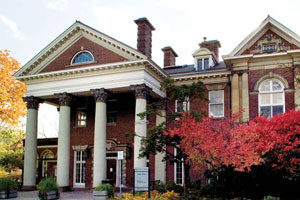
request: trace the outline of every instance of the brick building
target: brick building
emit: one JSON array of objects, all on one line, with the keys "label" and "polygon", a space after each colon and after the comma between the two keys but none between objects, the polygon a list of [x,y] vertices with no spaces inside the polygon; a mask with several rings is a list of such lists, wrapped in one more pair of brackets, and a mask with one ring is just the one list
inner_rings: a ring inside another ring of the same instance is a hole
[{"label": "brick building", "polygon": [[[246,122],[259,115],[270,117],[296,108],[299,104],[299,91],[295,80],[299,76],[298,67],[300,63],[300,37],[269,16],[229,54],[220,58],[219,54],[220,42],[215,40],[201,42],[191,58],[191,64],[176,66],[176,52],[170,47],[163,48],[164,58],[164,67],[159,66],[151,59],[152,33],[156,28],[145,18],[134,20],[138,27],[137,50],[78,21],[72,25],[19,70],[15,76],[27,85],[26,101],[28,110],[27,118],[23,180],[24,188],[30,189],[36,187],[36,177],[55,176],[60,187],[94,187],[105,179],[112,179],[118,187],[120,170],[117,164],[117,151],[123,151],[122,183],[126,186],[132,186],[134,167],[151,166],[151,180],[159,180],[163,182],[173,180],[178,184],[183,184],[183,166],[162,161],[163,155],[158,154],[147,159],[137,157],[141,145],[139,137],[129,138],[124,135],[129,132],[146,137],[148,128],[166,121],[165,117],[150,115],[148,119],[140,119],[136,114],[145,111],[150,96],[152,100],[160,100],[166,97],[165,92],[160,90],[160,83],[167,77],[174,79],[176,84],[189,84],[199,80],[204,83],[206,90],[205,94],[209,102],[193,101],[186,107],[201,111],[217,119],[244,110],[239,121]],[[37,140],[37,115],[38,105],[42,102],[56,105],[59,111],[59,128],[58,139],[53,141]],[[174,110],[181,111],[177,102],[173,102]],[[162,107],[162,114],[166,112]]]}]

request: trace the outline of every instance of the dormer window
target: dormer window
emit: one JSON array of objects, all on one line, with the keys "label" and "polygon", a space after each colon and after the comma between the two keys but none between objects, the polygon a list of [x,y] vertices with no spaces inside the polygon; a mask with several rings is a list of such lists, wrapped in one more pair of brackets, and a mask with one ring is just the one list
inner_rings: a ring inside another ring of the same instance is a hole
[{"label": "dormer window", "polygon": [[92,54],[90,52],[86,51],[81,51],[77,53],[73,58],[71,62],[71,65],[81,64],[85,63],[89,63],[94,62],[94,58]]},{"label": "dormer window", "polygon": [[208,69],[210,67],[209,64],[209,58],[200,58],[202,59],[198,59],[197,62],[197,70],[199,71]]}]

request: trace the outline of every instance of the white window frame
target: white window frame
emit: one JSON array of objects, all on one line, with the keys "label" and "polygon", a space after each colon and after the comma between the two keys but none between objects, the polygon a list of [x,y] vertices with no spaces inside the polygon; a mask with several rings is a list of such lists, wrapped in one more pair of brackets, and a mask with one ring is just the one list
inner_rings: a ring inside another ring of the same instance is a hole
[{"label": "white window frame", "polygon": [[225,107],[224,105],[224,101],[225,97],[224,94],[224,90],[213,90],[209,91],[209,96],[208,94],[209,98],[208,96],[209,100],[209,109],[208,107],[209,113],[209,117],[211,117],[210,113],[211,113],[210,109],[211,111],[211,105],[216,105],[216,103],[211,103],[210,100],[211,92],[215,92],[220,91],[223,93],[223,99],[222,103],[223,107],[222,105],[223,113],[224,114],[220,116],[216,116],[212,115],[213,118],[220,118],[224,117],[225,113],[224,112],[225,112],[224,107]]},{"label": "white window frame", "polygon": [[[190,109],[190,101],[188,97],[185,99],[187,100],[182,103],[187,103],[187,107],[186,105],[187,110],[186,111],[184,107],[183,106],[183,111],[186,112],[188,112]],[[177,113],[178,112],[177,108],[178,100],[175,100],[175,112]]]},{"label": "white window frame", "polygon": [[[76,164],[80,164],[82,168],[82,164],[85,164],[86,166],[86,160],[82,160],[82,157],[83,151],[74,151],[74,160],[73,175],[73,186],[76,188],[83,188],[85,187],[85,183],[76,183]],[[78,152],[82,152],[81,155],[81,160],[79,161],[77,161],[77,153],[80,153]],[[80,170],[80,179],[82,179],[82,170]]]},{"label": "white window frame", "polygon": [[[271,107],[271,114],[270,118],[274,117],[273,116],[273,111],[272,106],[283,106],[283,113],[285,113],[285,96],[284,87],[283,83],[279,80],[274,78],[270,79],[267,79],[261,82],[258,88],[259,93],[258,94],[258,108],[259,116],[261,116],[261,111],[260,107],[264,107],[269,106]],[[273,94],[275,94],[276,93],[282,93],[283,103],[281,104],[273,104]],[[261,105],[261,94],[270,94],[270,104],[265,104]],[[262,84],[266,81],[270,81],[270,91],[261,91],[261,88]],[[281,85],[282,89],[283,90],[277,91],[273,91],[273,80],[275,80]]]},{"label": "white window frame", "polygon": [[[94,63],[95,61],[93,54],[89,51],[85,50],[83,50],[78,52],[72,57],[71,61],[70,66],[79,65],[83,64]],[[92,57],[92,61],[77,63],[73,63],[74,58],[81,53],[84,53],[85,52],[89,53]]]},{"label": "white window frame", "polygon": [[[182,161],[182,173],[181,171],[182,175],[182,182],[181,184],[177,183],[177,162],[174,162],[174,180],[175,184],[180,185],[182,185],[183,187],[184,183],[184,161]],[[176,157],[177,153],[177,148],[174,148],[174,157]]]}]

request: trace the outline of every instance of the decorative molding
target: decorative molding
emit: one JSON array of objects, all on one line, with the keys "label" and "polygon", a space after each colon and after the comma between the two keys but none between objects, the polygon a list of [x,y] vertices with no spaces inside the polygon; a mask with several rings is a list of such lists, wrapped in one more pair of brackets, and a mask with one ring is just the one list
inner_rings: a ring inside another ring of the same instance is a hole
[{"label": "decorative molding", "polygon": [[[276,36],[271,33],[269,34],[268,34],[263,38],[257,41],[257,43],[255,47],[254,47],[255,49],[250,51],[251,54],[256,54],[260,53],[261,54],[263,53],[278,52],[290,50],[290,48],[289,46],[285,46],[285,44],[284,44],[279,36]],[[274,46],[274,49],[265,50],[264,47],[265,46]]]},{"label": "decorative molding", "polygon": [[75,151],[83,151],[87,150],[88,145],[75,145],[71,147],[73,148],[72,149]]},{"label": "decorative molding", "polygon": [[269,79],[273,79],[271,78],[278,79],[283,84],[284,88],[285,89],[289,89],[289,85],[286,79],[283,77],[277,74],[275,74],[272,72],[269,73],[263,76],[256,82],[254,87],[254,91],[258,91],[259,86],[264,80]]},{"label": "decorative molding", "polygon": [[23,101],[27,103],[27,109],[33,109],[38,110],[39,107],[39,103],[41,103],[44,101],[39,98],[32,96],[26,96],[28,97],[23,97]]},{"label": "decorative molding", "polygon": [[107,90],[103,88],[99,88],[101,89],[91,89],[91,92],[94,96],[96,102],[102,102],[106,103],[108,98],[110,94],[111,93]]},{"label": "decorative molding", "polygon": [[55,93],[56,98],[58,98],[59,105],[62,106],[70,106],[72,101],[72,96],[69,94],[65,92],[64,93],[56,94]]},{"label": "decorative molding", "polygon": [[138,98],[147,99],[147,98],[152,90],[152,89],[145,84],[141,84],[137,85],[131,85],[130,87],[132,91],[134,91],[136,98]]},{"label": "decorative molding", "polygon": [[211,91],[212,90],[224,90],[224,89],[226,85],[224,84],[220,84],[216,85],[205,85],[207,89],[207,90]]}]

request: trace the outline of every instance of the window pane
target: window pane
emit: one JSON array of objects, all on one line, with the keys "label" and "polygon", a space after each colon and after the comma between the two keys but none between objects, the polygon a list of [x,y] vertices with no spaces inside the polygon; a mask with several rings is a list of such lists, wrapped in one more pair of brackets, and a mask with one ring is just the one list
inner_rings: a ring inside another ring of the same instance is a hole
[{"label": "window pane", "polygon": [[271,94],[260,94],[260,104],[263,105],[267,105],[271,104],[270,97],[271,99]]},{"label": "window pane", "polygon": [[275,106],[271,107],[273,108],[273,116],[281,114],[283,114],[283,106]]},{"label": "window pane", "polygon": [[78,54],[78,56],[77,54],[73,60],[72,64],[76,64],[80,63],[89,62],[93,61],[93,59],[92,55],[88,52],[82,52]]},{"label": "window pane", "polygon": [[210,103],[214,104],[217,103],[223,103],[223,90],[218,90],[220,91],[210,91],[209,98],[210,96]]},{"label": "window pane", "polygon": [[198,71],[202,70],[202,59],[199,59],[197,65],[197,67]]},{"label": "window pane", "polygon": [[270,118],[271,116],[271,106],[262,106],[264,107],[260,107],[260,115],[262,116],[266,116],[264,117]]},{"label": "window pane", "polygon": [[265,81],[261,84],[260,89],[260,91],[270,91],[270,80],[266,80],[268,81]]},{"label": "window pane", "polygon": [[274,80],[272,82],[272,90],[275,91],[281,91],[282,90],[282,86],[281,85],[278,81]]},{"label": "window pane", "polygon": [[210,107],[210,116],[218,117],[222,117],[223,115],[223,104],[211,104]]},{"label": "window pane", "polygon": [[283,104],[283,94],[281,93],[274,93],[273,96],[273,104]]},{"label": "window pane", "polygon": [[208,69],[209,67],[209,59],[207,58],[205,59],[204,60],[204,69]]}]

